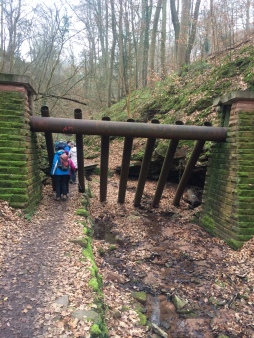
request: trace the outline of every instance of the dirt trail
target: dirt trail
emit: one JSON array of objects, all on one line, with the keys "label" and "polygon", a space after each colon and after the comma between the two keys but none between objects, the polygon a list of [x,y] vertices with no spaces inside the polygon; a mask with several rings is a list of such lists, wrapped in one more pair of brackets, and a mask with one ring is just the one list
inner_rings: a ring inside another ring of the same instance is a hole
[{"label": "dirt trail", "polygon": [[[0,215],[1,225],[0,232],[1,254],[0,305],[1,318],[0,327],[0,338],[29,338],[34,337],[38,338],[55,337],[74,337],[75,330],[84,334],[90,326],[82,327],[77,325],[71,328],[72,319],[70,315],[73,310],[91,301],[92,297],[86,282],[81,280],[86,273],[86,264],[82,261],[81,248],[74,245],[70,240],[82,235],[82,227],[78,221],[79,217],[75,215],[75,211],[79,206],[80,197],[75,186],[71,186],[71,196],[69,200],[60,202],[54,201],[51,186],[44,188],[44,196],[37,211],[30,221],[19,216],[18,212],[9,208],[5,202],[1,202],[1,210]],[[56,302],[64,296],[68,304],[60,305]]]}]

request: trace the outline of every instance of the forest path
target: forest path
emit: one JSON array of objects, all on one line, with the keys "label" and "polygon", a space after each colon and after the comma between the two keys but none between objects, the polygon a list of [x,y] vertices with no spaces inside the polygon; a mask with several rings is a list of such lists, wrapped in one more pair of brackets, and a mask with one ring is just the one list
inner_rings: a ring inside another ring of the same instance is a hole
[{"label": "forest path", "polygon": [[86,273],[85,262],[81,261],[82,255],[80,246],[75,245],[69,241],[82,235],[82,226],[77,219],[81,217],[74,215],[80,204],[80,195],[77,191],[77,185],[71,185],[70,190],[70,198],[66,201],[54,201],[54,195],[50,186],[45,187],[43,197],[38,209],[30,220],[19,217],[18,212],[9,208],[5,202],[1,202],[0,220],[2,224],[0,230],[1,256],[0,303],[1,320],[0,325],[0,338],[15,338],[74,337],[75,332],[85,333],[91,325],[80,325],[75,320],[75,325],[70,326],[74,320],[70,314],[80,307],[91,301],[92,297],[84,277]]}]

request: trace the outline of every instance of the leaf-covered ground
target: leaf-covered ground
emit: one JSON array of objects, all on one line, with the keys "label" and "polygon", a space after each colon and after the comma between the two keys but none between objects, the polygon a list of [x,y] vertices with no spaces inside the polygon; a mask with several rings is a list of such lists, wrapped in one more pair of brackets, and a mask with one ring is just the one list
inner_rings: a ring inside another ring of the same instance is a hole
[{"label": "leaf-covered ground", "polygon": [[[94,240],[94,249],[101,254],[103,258],[98,258],[98,265],[103,277],[105,298],[110,310],[107,317],[110,337],[152,337],[153,329],[147,327],[142,330],[138,331],[138,326],[133,330],[125,308],[126,303],[125,298],[130,296],[132,291],[145,291],[147,295],[147,303],[142,305],[149,319],[153,319],[170,337],[218,337],[223,334],[229,337],[254,337],[253,300],[254,272],[253,268],[254,258],[254,240],[249,241],[237,252],[232,250],[221,240],[210,235],[192,221],[195,211],[190,210],[187,203],[182,200],[179,208],[173,207],[172,202],[176,189],[175,185],[167,183],[159,207],[155,209],[151,208],[151,204],[156,187],[156,182],[146,182],[140,208],[134,208],[133,202],[138,181],[129,180],[127,188],[125,204],[121,205],[117,204],[119,177],[115,175],[108,179],[108,194],[106,203],[99,203],[99,184],[95,176],[90,183],[95,196],[92,200],[90,213],[99,229],[106,225],[106,233],[109,228],[111,234],[115,234],[117,241],[115,250],[104,240]],[[110,157],[110,168],[112,172],[116,166],[121,164],[121,160],[122,146],[116,142],[111,144]],[[188,302],[185,307],[177,311],[171,300],[176,296]],[[160,307],[160,315],[153,312]]]},{"label": "leaf-covered ground", "polygon": [[[194,211],[190,210],[186,202],[182,201],[179,208],[172,207],[172,201],[176,186],[167,182],[160,205],[157,209],[151,209],[151,203],[156,187],[156,182],[146,182],[140,208],[134,208],[133,203],[137,183],[134,179],[128,181],[125,204],[121,205],[117,204],[119,176],[115,174],[108,178],[107,202],[99,203],[99,177],[93,174],[89,182],[93,195],[90,201],[90,212],[95,228],[93,249],[97,265],[103,277],[103,287],[106,309],[105,317],[110,337],[120,338],[156,337],[154,329],[147,325],[143,326],[139,324],[140,319],[136,312],[137,302],[132,296],[132,291],[146,291],[147,301],[140,304],[139,310],[171,337],[218,337],[223,334],[229,337],[254,337],[253,309],[254,261],[254,240],[249,241],[237,252],[229,248],[222,240],[212,237],[192,221]],[[88,285],[90,263],[82,259],[82,248],[70,241],[83,235],[81,221],[85,218],[75,215],[75,211],[81,207],[80,198],[76,185],[71,185],[71,198],[66,202],[56,202],[50,186],[44,188],[44,195],[36,213],[29,219],[25,219],[20,211],[9,208],[6,202],[1,202],[0,215],[0,256],[1,260],[0,299],[1,320],[0,325],[0,338],[89,337],[90,322],[78,318],[73,314],[93,307],[94,295]],[[110,158],[109,165],[111,172],[121,163],[122,145],[114,141],[110,147]],[[177,310],[173,300],[175,296],[185,301],[185,306]]]}]

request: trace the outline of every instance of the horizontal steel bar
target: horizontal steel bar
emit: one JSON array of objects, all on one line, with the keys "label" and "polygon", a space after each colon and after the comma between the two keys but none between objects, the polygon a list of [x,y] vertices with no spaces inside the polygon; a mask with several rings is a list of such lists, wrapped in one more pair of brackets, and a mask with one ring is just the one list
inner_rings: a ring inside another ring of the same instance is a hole
[{"label": "horizontal steel bar", "polygon": [[224,142],[226,140],[227,132],[227,128],[223,127],[212,127],[200,126],[178,125],[158,124],[148,123],[138,123],[136,122],[132,124],[128,122],[99,121],[91,120],[80,120],[61,118],[30,116],[30,122],[31,130],[35,132],[42,132],[49,131],[47,132],[74,134],[78,133],[86,135],[118,136],[133,137],[155,138],[170,139],[195,140],[218,141]]}]

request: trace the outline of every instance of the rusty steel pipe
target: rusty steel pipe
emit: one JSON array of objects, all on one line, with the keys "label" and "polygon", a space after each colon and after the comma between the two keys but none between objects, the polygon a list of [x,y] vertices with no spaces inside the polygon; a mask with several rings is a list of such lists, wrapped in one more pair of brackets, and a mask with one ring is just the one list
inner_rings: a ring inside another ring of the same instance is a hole
[{"label": "rusty steel pipe", "polygon": [[[79,192],[85,192],[85,187],[84,168],[84,159],[83,140],[83,135],[81,134],[76,134],[76,142],[77,154],[78,174],[78,186]],[[80,121],[81,119],[82,121],[82,110],[80,109],[75,109],[74,112],[74,118]]]},{"label": "rusty steel pipe", "polygon": [[[180,202],[180,200],[183,194],[187,184],[189,180],[193,170],[200,155],[203,150],[203,147],[205,143],[205,140],[198,140],[195,144],[192,153],[186,166],[177,188],[174,199],[172,204],[175,206],[179,206]],[[208,131],[211,127],[212,128],[210,123],[205,121],[204,125],[207,129]]]},{"label": "rusty steel pipe", "polygon": [[227,128],[223,127],[212,127],[208,128],[204,126],[171,125],[164,124],[140,123],[131,124],[127,122],[123,122],[86,120],[77,120],[73,119],[45,117],[43,118],[36,116],[30,116],[30,126],[32,131],[37,132],[70,133],[90,135],[135,137],[154,138],[171,139],[194,140],[217,141],[225,142],[227,134]]},{"label": "rusty steel pipe", "polygon": [[[152,204],[153,208],[154,207],[158,206],[159,203],[169,174],[170,167],[173,161],[174,156],[178,146],[179,140],[171,140],[168,147],[167,151],[162,167],[158,182],[157,183],[156,191],[154,197]],[[183,121],[176,121],[175,124],[178,125],[183,125]]]},{"label": "rusty steel pipe", "polygon": [[[151,160],[153,152],[155,146],[156,138],[148,138],[147,141],[144,156],[143,158],[139,176],[138,183],[134,200],[134,206],[136,207],[140,206],[140,204],[145,185],[148,173]],[[159,120],[155,119],[151,121],[151,122],[155,124],[159,124]]]},{"label": "rusty steel pipe", "polygon": [[[124,144],[122,160],[121,171],[119,186],[118,199],[118,203],[124,203],[125,199],[126,190],[128,178],[131,155],[133,143],[133,137],[125,137]],[[127,122],[135,122],[135,120],[133,119],[128,119]]]},{"label": "rusty steel pipe", "polygon": [[[54,149],[53,136],[51,132],[47,132],[47,131],[44,133],[45,137],[46,145],[47,149],[49,164],[50,171],[51,169],[54,157],[55,152]],[[48,106],[42,106],[41,109],[41,115],[43,118],[46,117],[50,117],[49,109]],[[55,176],[53,175],[51,175],[52,189],[54,191],[56,191]]]},{"label": "rusty steel pipe", "polygon": [[[108,172],[109,152],[109,142],[110,144],[109,136],[102,135],[101,138],[101,142],[100,171],[100,201],[102,202],[106,201],[107,196],[107,192]],[[109,117],[104,117],[101,119],[107,123],[109,123],[110,119]]]},{"label": "rusty steel pipe", "polygon": [[[47,150],[48,154],[49,164],[51,169],[51,167],[53,162],[54,154],[54,146],[52,132],[46,131],[44,133],[45,137]],[[50,114],[49,113],[49,108],[46,106],[42,106],[41,109],[41,114],[42,118],[49,118]]]}]

